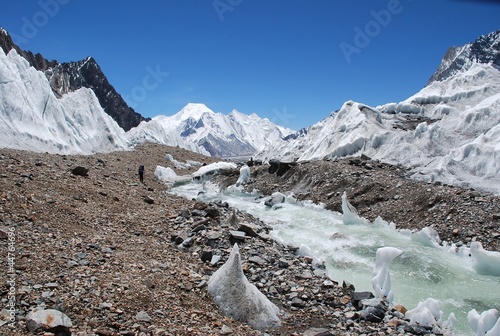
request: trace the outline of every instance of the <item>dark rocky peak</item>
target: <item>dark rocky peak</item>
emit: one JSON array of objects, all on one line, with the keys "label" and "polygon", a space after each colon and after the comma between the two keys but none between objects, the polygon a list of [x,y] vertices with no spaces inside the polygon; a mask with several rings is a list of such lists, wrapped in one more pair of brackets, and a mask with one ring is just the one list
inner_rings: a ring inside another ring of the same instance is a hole
[{"label": "dark rocky peak", "polygon": [[6,55],[10,50],[15,49],[17,53],[25,58],[29,63],[32,66],[38,70],[43,71],[48,68],[56,65],[58,63],[55,60],[51,61],[46,60],[40,53],[34,54],[30,51],[25,51],[19,48],[13,41],[11,37],[6,30],[0,27],[0,45]]},{"label": "dark rocky peak", "polygon": [[500,30],[496,31],[480,37],[475,41],[460,47],[453,46],[447,51],[435,73],[433,74],[428,83],[429,84],[435,81],[441,81],[456,74],[456,73],[467,70],[475,63],[494,64],[492,65],[500,66]]},{"label": "dark rocky peak", "polygon": [[113,118],[118,124],[122,128],[127,131],[136,126],[142,121],[151,119],[144,117],[128,106],[122,97],[109,82],[94,58],[88,57],[83,60],[75,62],[67,62],[61,63],[55,60],[50,61],[46,59],[39,53],[34,54],[30,51],[25,51],[19,48],[13,41],[7,31],[0,27],[0,45],[6,54],[11,50],[14,49],[29,62],[29,64],[38,70],[44,72],[50,84],[53,91],[57,97],[61,97],[65,94],[79,89],[85,87],[93,90],[105,112]]}]

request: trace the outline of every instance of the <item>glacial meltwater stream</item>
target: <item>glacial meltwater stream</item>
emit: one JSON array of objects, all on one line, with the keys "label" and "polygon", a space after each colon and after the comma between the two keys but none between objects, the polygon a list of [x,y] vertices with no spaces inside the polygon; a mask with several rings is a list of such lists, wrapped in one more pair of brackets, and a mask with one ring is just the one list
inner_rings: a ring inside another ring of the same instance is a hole
[{"label": "glacial meltwater stream", "polygon": [[455,335],[474,335],[467,322],[467,313],[474,308],[480,313],[493,308],[500,310],[500,277],[478,274],[473,268],[471,258],[467,255],[461,256],[439,247],[430,247],[411,239],[408,233],[400,232],[383,221],[370,224],[344,225],[341,214],[325,210],[319,206],[305,202],[296,202],[291,196],[278,208],[272,209],[264,204],[264,199],[240,192],[236,189],[219,194],[215,185],[208,182],[203,185],[190,183],[175,187],[170,192],[190,199],[195,198],[202,201],[221,200],[238,209],[249,213],[265,222],[273,228],[272,234],[275,239],[285,244],[301,247],[300,251],[324,262],[329,276],[340,283],[344,280],[354,285],[357,291],[373,291],[371,281],[376,251],[380,247],[389,246],[398,248],[404,252],[391,263],[390,271],[395,304],[401,304],[409,310],[415,308],[419,302],[431,297],[439,301],[444,321],[452,311],[456,316]]}]

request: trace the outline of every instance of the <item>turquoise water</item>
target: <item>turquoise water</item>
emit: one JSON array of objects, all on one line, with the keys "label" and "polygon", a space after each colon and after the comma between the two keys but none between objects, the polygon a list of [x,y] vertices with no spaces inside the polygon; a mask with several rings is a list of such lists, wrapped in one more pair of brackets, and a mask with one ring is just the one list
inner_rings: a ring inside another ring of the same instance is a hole
[{"label": "turquoise water", "polygon": [[474,308],[480,313],[491,308],[500,309],[500,277],[481,275],[475,272],[469,257],[448,252],[442,248],[424,246],[411,240],[408,234],[401,233],[383,221],[374,224],[344,225],[341,214],[325,210],[319,206],[305,202],[297,202],[291,197],[279,208],[274,210],[264,205],[264,200],[254,195],[241,193],[235,188],[231,191],[218,193],[217,187],[209,182],[204,184],[187,184],[174,188],[169,192],[189,198],[195,198],[206,201],[221,200],[240,210],[248,212],[273,227],[272,236],[278,241],[299,247],[317,260],[325,263],[329,277],[338,282],[346,281],[354,285],[357,291],[372,291],[371,276],[375,262],[375,253],[379,247],[389,246],[398,248],[404,252],[391,263],[390,271],[395,304],[401,304],[409,310],[415,308],[419,302],[431,297],[439,301],[443,315],[445,321],[452,311],[456,316],[455,335],[473,335],[467,323],[467,313]]}]

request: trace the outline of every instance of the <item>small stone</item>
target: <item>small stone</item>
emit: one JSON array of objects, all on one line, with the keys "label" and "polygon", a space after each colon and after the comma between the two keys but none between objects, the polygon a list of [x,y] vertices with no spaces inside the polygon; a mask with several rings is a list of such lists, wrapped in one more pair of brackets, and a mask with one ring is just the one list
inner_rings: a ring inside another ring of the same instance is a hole
[{"label": "small stone", "polygon": [[7,230],[3,229],[0,229],[0,239],[3,240],[7,240],[8,238]]},{"label": "small stone", "polygon": [[233,329],[225,325],[223,325],[220,331],[220,334],[223,335],[228,335],[233,333]]},{"label": "small stone", "polygon": [[146,322],[151,322],[151,319],[147,312],[143,311],[141,311],[136,314],[135,318],[137,321]]},{"label": "small stone", "polygon": [[291,305],[292,307],[303,308],[306,306],[305,302],[301,299],[297,297],[296,297],[292,299]]},{"label": "small stone", "polygon": [[297,278],[302,279],[312,279],[313,277],[313,273],[312,275],[311,271],[307,270],[301,273],[301,274],[297,276]]},{"label": "small stone", "polygon": [[292,261],[284,259],[285,258],[281,258],[280,260],[279,258],[278,264],[279,268],[287,268],[292,265]]},{"label": "small stone", "polygon": [[108,309],[112,307],[113,305],[112,303],[104,302],[100,304],[100,306],[101,308]]},{"label": "small stone", "polygon": [[150,289],[154,289],[155,288],[155,284],[149,279],[145,279],[143,283],[144,283],[144,285]]},{"label": "small stone", "polygon": [[210,261],[211,266],[212,265],[216,265],[221,259],[221,256],[219,255],[213,255]]},{"label": "small stone", "polygon": [[328,329],[324,328],[311,328],[305,331],[304,330],[303,336],[333,336],[333,335]]},{"label": "small stone", "polygon": [[71,170],[71,172],[73,175],[82,176],[88,176],[88,171],[90,170],[82,166],[77,166]]},{"label": "small stone", "polygon": [[403,314],[403,315],[406,314],[407,310],[405,307],[399,304],[397,304],[393,306],[393,309]]},{"label": "small stone", "polygon": [[203,262],[209,261],[211,260],[213,256],[213,252],[211,251],[202,251],[201,255],[200,257]]},{"label": "small stone", "polygon": [[220,216],[220,212],[217,208],[213,207],[209,207],[205,209],[206,215],[208,217],[212,218],[216,218]]},{"label": "small stone", "polygon": [[252,237],[256,237],[258,236],[258,232],[262,230],[262,227],[251,223],[245,223],[247,222],[243,223],[239,226],[238,230],[241,231],[245,232],[247,235]]},{"label": "small stone", "polygon": [[266,261],[260,257],[258,256],[253,256],[249,258],[248,261],[256,264],[260,266],[262,266],[266,264]]},{"label": "small stone", "polygon": [[230,232],[229,230],[231,244],[232,244],[245,241],[245,236],[246,236],[245,232],[239,231],[230,230]]}]

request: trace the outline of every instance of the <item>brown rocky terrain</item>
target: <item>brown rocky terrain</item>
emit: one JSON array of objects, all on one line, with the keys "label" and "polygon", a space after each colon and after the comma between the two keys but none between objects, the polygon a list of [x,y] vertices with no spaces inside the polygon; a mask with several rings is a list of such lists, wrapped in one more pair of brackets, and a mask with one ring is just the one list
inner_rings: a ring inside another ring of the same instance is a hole
[{"label": "brown rocky terrain", "polygon": [[[156,165],[174,167],[164,159],[167,152],[179,161],[191,160],[208,163],[216,160],[177,148],[148,144],[129,151],[87,156],[57,155],[0,149],[0,298],[3,308],[14,302],[17,313],[15,322],[11,324],[5,308],[0,314],[0,335],[29,335],[26,318],[29,311],[36,307],[54,308],[65,313],[72,321],[71,334],[76,335],[327,335],[404,335],[410,330],[397,311],[388,312],[389,322],[380,323],[361,320],[352,300],[353,287],[331,280],[307,258],[296,256],[294,247],[279,245],[268,238],[269,228],[251,216],[229,208],[226,204],[206,204],[184,199],[165,193],[166,187],[152,176]],[[264,193],[292,191],[300,198],[324,202],[329,209],[339,210],[341,193],[345,190],[361,215],[371,219],[378,215],[402,227],[416,229],[432,224],[443,238],[466,243],[478,238],[486,248],[498,251],[500,205],[497,196],[445,186],[422,184],[405,179],[405,169],[370,161],[352,160],[322,161],[289,166],[278,174],[269,174],[267,166],[253,166],[253,178],[248,188],[261,189]],[[265,331],[256,331],[246,324],[221,315],[206,289],[208,278],[226,259],[235,240],[240,246],[244,270],[248,279],[282,310],[281,327]],[[136,172],[140,162],[146,165],[145,184],[140,184]],[[65,330],[45,331],[41,328],[33,332],[42,335],[64,334]],[[212,255],[219,255],[222,261],[210,263]],[[222,178],[236,179],[235,173],[230,172]],[[247,233],[243,239],[231,230]],[[192,168],[177,172],[183,175],[192,172]],[[16,250],[11,260],[10,249]]]}]

